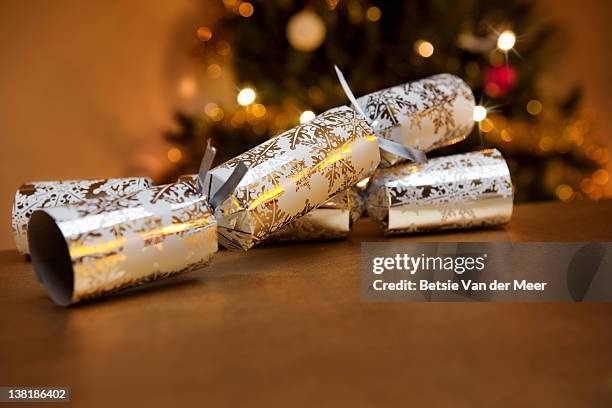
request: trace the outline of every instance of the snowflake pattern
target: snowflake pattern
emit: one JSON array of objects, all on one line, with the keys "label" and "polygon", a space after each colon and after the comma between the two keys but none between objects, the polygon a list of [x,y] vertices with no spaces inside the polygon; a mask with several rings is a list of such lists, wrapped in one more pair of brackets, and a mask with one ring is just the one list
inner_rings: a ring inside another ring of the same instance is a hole
[{"label": "snowflake pattern", "polygon": [[381,169],[372,177],[368,191],[367,211],[370,216],[385,229],[386,234],[408,233],[448,229],[453,229],[504,224],[511,220],[513,193],[510,175],[506,162],[498,150],[486,150],[431,159],[426,164],[402,164],[389,168]]},{"label": "snowflake pattern", "polygon": [[[464,140],[471,131],[473,124],[472,114],[474,105],[474,97],[470,89],[464,81],[457,77],[449,74],[441,74],[406,84],[389,88],[360,97],[356,100],[374,123],[373,128],[378,136],[419,149],[426,152]],[[381,159],[381,166],[387,167],[403,161],[399,156],[384,152]]]},{"label": "snowflake pattern", "polygon": [[[245,178],[249,182],[242,183],[229,198],[219,205],[215,212],[219,225],[220,243],[230,249],[247,250],[326,201],[335,194],[348,188],[372,173],[380,161],[378,146],[372,130],[361,116],[348,107],[339,107],[323,113],[308,123],[300,125],[275,137],[210,171],[213,176],[223,180],[241,160],[250,168]],[[275,170],[262,172],[262,168]]]},{"label": "snowflake pattern", "polygon": [[139,191],[152,185],[152,181],[147,178],[118,178],[116,179],[79,180],[39,182],[30,183],[22,185],[16,193],[12,209],[12,228],[17,249],[24,254],[29,253],[27,237],[27,228],[29,220],[33,212],[40,209],[79,203],[85,200],[94,199],[113,201],[134,192]]}]

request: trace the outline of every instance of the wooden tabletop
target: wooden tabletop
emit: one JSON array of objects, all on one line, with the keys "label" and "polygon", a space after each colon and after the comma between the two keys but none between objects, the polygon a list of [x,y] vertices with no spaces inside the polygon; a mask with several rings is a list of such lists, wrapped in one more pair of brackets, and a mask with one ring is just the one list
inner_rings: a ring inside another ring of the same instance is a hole
[{"label": "wooden tabletop", "polygon": [[[371,406],[382,403],[420,407],[499,407],[538,406],[563,407],[612,407],[612,303],[369,303],[360,299],[360,242],[384,240],[376,225],[362,218],[347,241],[268,246],[241,253],[220,252],[207,269],[89,303],[64,309],[53,305],[35,278],[30,264],[15,252],[0,252],[0,386],[70,386],[72,405],[84,407],[139,406],[161,407],[180,406]],[[424,241],[612,241],[612,200],[594,203],[516,205],[512,221],[506,228],[392,238],[393,242]]]}]

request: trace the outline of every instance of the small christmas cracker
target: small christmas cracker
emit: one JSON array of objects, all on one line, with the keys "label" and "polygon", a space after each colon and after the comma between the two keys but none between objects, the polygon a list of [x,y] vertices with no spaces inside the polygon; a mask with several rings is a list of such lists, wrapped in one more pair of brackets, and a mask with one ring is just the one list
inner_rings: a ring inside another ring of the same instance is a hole
[{"label": "small christmas cracker", "polygon": [[428,163],[420,164],[403,163],[389,168],[380,169],[372,176],[367,192],[367,212],[377,223],[383,227],[386,234],[410,233],[451,229],[499,225],[509,222],[513,206],[513,192],[509,170],[504,159],[499,151],[492,149],[429,159]]},{"label": "small christmas cracker", "polygon": [[[426,153],[438,148],[456,143],[465,139],[473,128],[474,95],[468,85],[462,79],[450,74],[440,74],[420,80],[388,88],[357,98],[356,102],[364,112],[377,136]],[[381,151],[381,167],[387,167],[406,160],[392,153]]]},{"label": "small christmas cracker", "polygon": [[21,185],[16,193],[12,208],[12,228],[17,249],[23,254],[29,253],[28,242],[28,222],[33,212],[39,209],[74,204],[93,198],[113,200],[122,196],[152,186],[152,181],[148,178],[111,178],[112,179],[76,180],[35,182]]},{"label": "small christmas cracker", "polygon": [[362,116],[344,105],[323,113],[308,123],[302,124],[267,141],[258,146],[211,170],[205,186],[207,193],[212,196],[238,163],[243,162],[249,170],[231,196],[216,207],[215,214],[219,229],[219,242],[230,250],[246,250],[265,240],[272,234],[324,203],[336,193],[347,189],[371,174],[378,165],[380,160],[377,138]]}]

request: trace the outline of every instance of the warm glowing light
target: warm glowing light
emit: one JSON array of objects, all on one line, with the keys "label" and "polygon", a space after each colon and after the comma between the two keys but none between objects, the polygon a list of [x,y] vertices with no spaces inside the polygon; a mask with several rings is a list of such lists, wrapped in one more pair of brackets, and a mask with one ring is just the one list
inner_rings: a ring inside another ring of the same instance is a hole
[{"label": "warm glowing light", "polygon": [[574,193],[572,188],[569,185],[565,184],[561,184],[556,188],[555,192],[557,196],[560,200],[565,202],[570,201],[573,197]]},{"label": "warm glowing light", "polygon": [[239,14],[244,17],[251,17],[254,11],[254,8],[252,4],[248,2],[242,2],[238,8],[238,10]]},{"label": "warm glowing light", "polygon": [[224,115],[224,113],[222,109],[215,103],[213,102],[209,102],[211,103],[206,104],[204,110],[206,114],[207,115],[212,119],[215,121],[219,121],[223,119]]},{"label": "warm glowing light", "polygon": [[503,141],[507,142],[511,142],[513,139],[512,133],[510,128],[505,128],[500,132],[500,136]]},{"label": "warm glowing light", "polygon": [[196,34],[197,38],[201,41],[205,42],[209,41],[212,37],[212,32],[210,28],[206,27],[201,27],[197,29]]},{"label": "warm glowing light", "polygon": [[428,58],[432,56],[434,52],[434,48],[433,44],[428,41],[424,40],[419,40],[415,42],[414,47],[415,52],[424,58]]},{"label": "warm glowing light", "polygon": [[207,115],[212,117],[216,111],[219,107],[216,103],[212,102],[206,104],[204,110]]},{"label": "warm glowing light", "polygon": [[218,79],[222,74],[222,69],[220,65],[213,63],[214,64],[210,64],[207,68],[207,73],[211,79]]},{"label": "warm glowing light", "polygon": [[580,184],[582,191],[588,194],[592,193],[595,189],[595,186],[593,182],[590,178],[584,178]]},{"label": "warm glowing light", "polygon": [[514,47],[516,41],[516,37],[514,32],[508,30],[501,33],[498,38],[497,45],[498,48],[503,51],[508,51]]},{"label": "warm glowing light", "polygon": [[487,111],[485,107],[480,105],[478,105],[473,108],[473,120],[477,122],[480,122],[487,118]]},{"label": "warm glowing light", "polygon": [[307,110],[302,113],[300,117],[300,123],[304,124],[305,123],[309,122],[315,118],[315,115],[313,111]]},{"label": "warm glowing light", "polygon": [[479,123],[479,127],[482,132],[487,133],[493,130],[494,128],[493,122],[489,119],[484,119]]},{"label": "warm glowing light", "polygon": [[170,148],[167,153],[168,160],[171,162],[175,163],[181,160],[182,156],[182,152],[179,149],[175,148]]},{"label": "warm glowing light", "polygon": [[244,88],[239,92],[237,97],[237,101],[240,105],[245,106],[249,105],[255,101],[256,95],[254,90],[250,88]]},{"label": "warm glowing light", "polygon": [[195,93],[197,88],[197,85],[194,79],[190,77],[185,77],[180,81],[179,86],[179,92],[183,97],[188,98],[192,97]]},{"label": "warm glowing light", "polygon": [[608,183],[609,177],[608,173],[607,171],[603,169],[599,169],[594,172],[592,178],[595,183],[600,185],[604,185]]},{"label": "warm glowing light", "polygon": [[532,115],[538,115],[542,110],[542,104],[540,101],[536,100],[531,100],[527,103],[526,108],[527,112]]},{"label": "warm glowing light", "polygon": [[375,6],[372,6],[367,9],[366,15],[367,19],[374,22],[378,21],[381,17],[381,9]]},{"label": "warm glowing light", "polygon": [[259,103],[252,106],[252,113],[255,117],[259,118],[263,117],[266,113],[266,109],[264,105]]},{"label": "warm glowing light", "polygon": [[326,25],[319,15],[312,11],[304,10],[293,15],[288,21],[286,27],[286,36],[291,46],[295,49],[302,52],[311,52],[317,49],[324,42],[326,34]]}]

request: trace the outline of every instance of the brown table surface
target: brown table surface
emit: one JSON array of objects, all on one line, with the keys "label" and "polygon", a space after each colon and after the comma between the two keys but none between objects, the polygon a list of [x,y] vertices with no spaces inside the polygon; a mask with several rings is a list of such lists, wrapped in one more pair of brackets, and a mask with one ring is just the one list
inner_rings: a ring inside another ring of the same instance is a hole
[{"label": "brown table surface", "polygon": [[[372,221],[361,219],[347,241],[268,246],[243,253],[220,252],[210,268],[97,301],[65,309],[53,305],[35,279],[30,265],[14,251],[0,253],[0,386],[70,386],[73,406],[206,406],[231,405],[368,406],[383,403],[408,406],[497,407],[505,406],[612,407],[612,303],[368,303],[360,299],[360,241],[385,240]],[[425,241],[612,241],[612,200],[594,203],[516,205],[512,221],[506,228],[392,238],[395,242]]]}]

